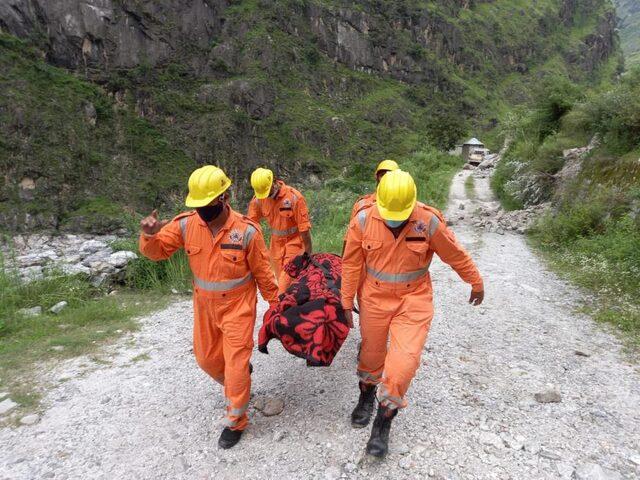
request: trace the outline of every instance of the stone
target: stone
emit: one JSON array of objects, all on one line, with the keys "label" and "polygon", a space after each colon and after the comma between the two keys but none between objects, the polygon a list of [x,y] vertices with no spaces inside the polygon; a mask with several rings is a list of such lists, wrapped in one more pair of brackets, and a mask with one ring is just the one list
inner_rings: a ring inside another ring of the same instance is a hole
[{"label": "stone", "polygon": [[7,397],[8,395],[9,397],[9,392],[0,392],[0,400],[1,400]]},{"label": "stone", "polygon": [[413,459],[409,456],[404,456],[398,463],[399,466],[404,469],[409,469],[413,467],[414,465]]},{"label": "stone", "polygon": [[538,454],[539,451],[540,453],[541,448],[540,444],[538,442],[534,441],[529,441],[524,443],[524,447],[525,451],[532,453],[534,455]]},{"label": "stone", "polygon": [[283,440],[286,436],[286,432],[284,431],[276,431],[273,436],[274,443],[275,442],[279,442]]},{"label": "stone", "polygon": [[73,263],[71,264],[64,264],[60,267],[63,273],[70,275],[75,275],[80,274],[89,275],[92,271],[87,267],[79,263]]},{"label": "stone", "polygon": [[54,250],[48,249],[37,253],[33,253],[25,255],[19,256],[16,259],[17,263],[23,267],[36,266],[43,266],[50,262],[58,259],[58,255]]},{"label": "stone", "polygon": [[458,208],[460,209],[458,210],[465,210],[465,208],[466,208],[464,203],[460,203]]},{"label": "stone", "polygon": [[542,449],[538,452],[539,456],[547,459],[556,461],[561,460],[561,456],[555,453],[548,450]]},{"label": "stone", "polygon": [[591,354],[586,352],[582,350],[575,350],[574,353],[577,356],[586,357],[590,357],[591,355]]},{"label": "stone", "polygon": [[597,464],[591,463],[586,463],[578,466],[575,471],[574,474],[576,480],[622,480],[623,477],[617,472],[606,469]]},{"label": "stone", "polygon": [[[632,463],[638,466],[640,466],[640,454],[634,454],[630,456],[629,459]],[[1,399],[1,395],[0,393],[0,397]]]},{"label": "stone", "polygon": [[401,443],[397,445],[392,445],[392,448],[390,449],[392,453],[396,453],[400,455],[404,455],[408,454],[410,450],[409,449],[408,445],[404,443]]},{"label": "stone", "polygon": [[567,462],[556,462],[556,468],[560,477],[564,480],[569,480],[573,478],[573,474],[575,469],[573,465]]},{"label": "stone", "polygon": [[30,317],[38,316],[42,314],[42,308],[41,306],[37,306],[35,307],[19,309],[17,313],[23,316]]},{"label": "stone", "polygon": [[29,266],[31,267],[21,268],[20,273],[22,280],[28,282],[44,278],[43,267],[39,266]]},{"label": "stone", "polygon": [[548,390],[548,391],[536,393],[534,396],[535,400],[539,403],[560,403],[562,399],[561,395],[558,391],[554,390]]},{"label": "stone", "polygon": [[102,250],[104,251],[98,251],[89,255],[81,262],[83,266],[93,268],[93,265],[104,262],[104,263],[108,263],[108,259],[110,258],[111,252]]},{"label": "stone", "polygon": [[324,478],[327,480],[336,480],[340,478],[342,474],[342,472],[340,468],[335,466],[330,466],[325,470],[324,474]]},{"label": "stone", "polygon": [[523,443],[507,433],[504,433],[500,435],[500,436],[502,440],[507,447],[512,449],[515,450],[520,450],[524,447]]},{"label": "stone", "polygon": [[39,416],[35,414],[31,414],[25,416],[20,419],[20,423],[23,425],[27,425],[28,426],[33,425],[38,422],[39,418]]},{"label": "stone", "polygon": [[50,350],[58,352],[60,352],[65,350],[65,347],[60,345],[57,345],[50,347]]},{"label": "stone", "polygon": [[54,314],[59,314],[62,310],[68,306],[68,302],[64,301],[62,301],[57,303],[49,309],[50,312]]},{"label": "stone", "polygon": [[7,398],[0,402],[0,415],[4,415],[13,409],[18,406],[18,404],[10,399],[11,398]]},{"label": "stone", "polygon": [[171,290],[172,295],[173,294],[177,294],[179,293],[177,289],[173,288]]},{"label": "stone", "polygon": [[279,415],[284,409],[284,400],[280,398],[272,397],[266,397],[262,396],[256,398],[254,405],[257,410],[261,411],[264,416],[272,416]]},{"label": "stone", "polygon": [[90,282],[92,286],[96,287],[96,288],[101,286],[108,280],[109,276],[105,273],[101,273],[93,276],[90,278]]},{"label": "stone", "polygon": [[79,249],[82,253],[91,254],[97,252],[100,250],[109,249],[108,245],[104,242],[96,240],[88,240],[81,245]]},{"label": "stone", "polygon": [[344,465],[344,471],[348,473],[352,473],[356,471],[358,467],[357,466],[356,464],[349,462]]},{"label": "stone", "polygon": [[502,440],[499,436],[492,432],[482,431],[479,436],[478,440],[482,445],[491,446],[500,449],[504,447],[504,444]]},{"label": "stone", "polygon": [[138,258],[138,257],[134,252],[130,251],[119,251],[111,254],[108,259],[107,262],[117,268],[121,268],[126,266],[129,262]]}]

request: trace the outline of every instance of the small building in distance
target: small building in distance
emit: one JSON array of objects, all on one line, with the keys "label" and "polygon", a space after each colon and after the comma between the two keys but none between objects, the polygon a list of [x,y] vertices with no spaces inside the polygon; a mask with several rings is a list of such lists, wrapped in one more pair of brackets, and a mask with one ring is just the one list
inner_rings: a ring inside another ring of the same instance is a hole
[{"label": "small building in distance", "polygon": [[462,146],[462,155],[465,161],[470,163],[479,164],[482,160],[484,156],[488,151],[482,142],[475,138],[473,138],[465,142]]}]

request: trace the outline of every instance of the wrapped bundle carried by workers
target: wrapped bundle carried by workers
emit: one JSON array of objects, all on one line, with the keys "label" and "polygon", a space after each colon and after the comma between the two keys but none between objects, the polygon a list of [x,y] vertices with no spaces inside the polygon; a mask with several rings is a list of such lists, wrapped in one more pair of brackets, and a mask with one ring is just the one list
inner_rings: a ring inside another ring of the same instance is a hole
[{"label": "wrapped bundle carried by workers", "polygon": [[267,345],[272,338],[279,339],[286,350],[292,354],[306,360],[308,366],[329,366],[340,349],[350,331],[341,304],[340,289],[342,269],[341,258],[337,255],[322,253],[309,256],[305,253],[296,257],[286,265],[285,270],[293,280],[284,294],[280,295],[280,301],[265,313],[262,326],[259,333],[258,348],[261,353],[268,353]]}]

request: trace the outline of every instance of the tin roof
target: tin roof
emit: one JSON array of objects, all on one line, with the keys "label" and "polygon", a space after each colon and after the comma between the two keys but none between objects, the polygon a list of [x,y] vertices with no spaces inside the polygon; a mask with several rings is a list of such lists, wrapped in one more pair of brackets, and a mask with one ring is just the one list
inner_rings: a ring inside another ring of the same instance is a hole
[{"label": "tin roof", "polygon": [[463,144],[466,145],[477,145],[475,146],[485,145],[476,138],[473,138]]}]

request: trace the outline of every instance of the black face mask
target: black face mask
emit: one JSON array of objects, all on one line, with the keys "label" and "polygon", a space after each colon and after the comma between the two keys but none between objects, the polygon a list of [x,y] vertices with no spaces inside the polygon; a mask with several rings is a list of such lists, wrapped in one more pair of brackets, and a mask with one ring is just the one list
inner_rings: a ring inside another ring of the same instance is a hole
[{"label": "black face mask", "polygon": [[222,212],[224,207],[224,202],[220,201],[214,205],[205,206],[205,207],[196,208],[197,213],[204,221],[208,223],[216,219]]}]

